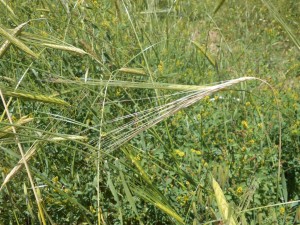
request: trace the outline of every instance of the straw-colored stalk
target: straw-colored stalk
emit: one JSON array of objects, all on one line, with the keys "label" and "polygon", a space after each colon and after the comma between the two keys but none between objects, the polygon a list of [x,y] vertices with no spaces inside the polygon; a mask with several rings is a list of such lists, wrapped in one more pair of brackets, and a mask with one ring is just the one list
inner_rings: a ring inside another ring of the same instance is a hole
[{"label": "straw-colored stalk", "polygon": [[[9,121],[12,126],[12,130],[15,135],[16,142],[17,144],[21,155],[26,169],[29,180],[34,194],[38,208],[38,213],[41,219],[42,224],[45,225],[46,225],[46,221],[44,215],[43,209],[41,205],[41,200],[38,195],[36,189],[32,176],[30,171],[29,166],[25,158],[25,154],[24,153],[23,148],[19,140],[15,127],[13,126],[13,122],[8,108],[2,92],[0,88],[0,94],[3,105],[5,109],[6,114]],[[37,188],[38,190],[38,187]]]}]

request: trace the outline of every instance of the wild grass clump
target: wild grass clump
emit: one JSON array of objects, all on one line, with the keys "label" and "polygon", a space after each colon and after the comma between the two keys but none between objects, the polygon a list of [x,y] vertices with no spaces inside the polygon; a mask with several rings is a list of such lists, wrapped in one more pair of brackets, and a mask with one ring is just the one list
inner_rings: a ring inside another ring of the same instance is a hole
[{"label": "wild grass clump", "polygon": [[300,154],[299,53],[298,4],[294,1],[260,1],[234,2],[220,1],[216,3],[209,1],[127,1],[41,1],[37,2],[0,0],[0,95],[1,99],[0,116],[1,182],[0,191],[0,224],[232,224],[297,224],[300,220],[299,201]]}]

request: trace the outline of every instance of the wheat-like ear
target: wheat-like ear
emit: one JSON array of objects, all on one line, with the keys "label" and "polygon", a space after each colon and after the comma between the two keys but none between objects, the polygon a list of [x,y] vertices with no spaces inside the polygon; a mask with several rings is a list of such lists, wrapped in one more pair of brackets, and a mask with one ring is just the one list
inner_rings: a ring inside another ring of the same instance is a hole
[{"label": "wheat-like ear", "polygon": [[[2,57],[9,48],[11,46],[11,42],[8,40],[6,40],[0,48],[0,58],[2,58]],[[20,35],[21,32],[24,26],[28,24],[28,22],[24,22],[26,23],[23,23],[18,26],[14,29],[13,30],[11,34],[11,35],[16,37],[16,36]]]},{"label": "wheat-like ear", "polygon": [[[16,128],[17,129],[21,126],[32,121],[33,119],[32,117],[28,116],[24,116],[19,119],[19,120],[15,122]],[[0,129],[0,139],[10,135],[12,132],[12,126],[5,126]],[[1,117],[0,120],[1,122]]]},{"label": "wheat-like ear", "polygon": [[4,36],[4,38],[5,38],[10,42],[28,54],[34,57],[34,58],[38,58],[38,55],[31,50],[31,49],[9,32],[5,30],[5,29],[0,26],[0,35]]},{"label": "wheat-like ear", "polygon": [[123,67],[119,69],[119,72],[127,73],[131,74],[140,75],[145,75],[143,76],[147,75],[143,68],[127,68]]},{"label": "wheat-like ear", "polygon": [[197,90],[188,92],[189,94],[172,102],[152,108],[147,109],[147,110],[125,116],[132,119],[131,121],[107,133],[107,135],[103,138],[102,143],[102,149],[106,149],[106,151],[110,152],[115,150],[142,132],[154,126],[165,119],[173,115],[177,112],[184,108],[188,107],[198,102],[205,97],[210,95],[221,90],[229,87],[233,85],[244,81],[257,79],[254,77],[241,77],[241,78],[230,80],[216,85],[208,86],[204,86],[201,88],[197,85]]},{"label": "wheat-like ear", "polygon": [[70,104],[65,101],[54,97],[38,94],[34,93],[30,93],[21,91],[11,91],[5,88],[3,88],[0,86],[1,91],[7,96],[12,97],[29,100],[42,102],[46,103],[50,103],[62,105],[69,106],[69,105]]},{"label": "wheat-like ear", "polygon": [[84,55],[88,53],[83,50],[79,48],[73,46],[61,45],[57,44],[43,43],[42,45],[46,47],[60,50],[73,52],[75,53],[79,53],[77,54]]},{"label": "wheat-like ear", "polygon": [[29,162],[29,161],[35,154],[42,143],[46,141],[53,142],[65,141],[76,140],[85,140],[88,138],[87,137],[75,135],[65,135],[62,137],[49,137],[49,135],[44,135],[46,136],[40,137],[41,141],[36,141],[24,155],[24,160],[22,157],[19,161],[15,167],[8,173],[3,182],[0,188],[0,193],[4,187],[20,170],[23,166],[25,162],[23,161]]},{"label": "wheat-like ear", "polygon": [[213,177],[212,178],[212,187],[213,187],[217,202],[218,207],[222,217],[225,224],[232,225],[236,225],[236,223],[234,219],[232,211],[230,208],[228,203],[227,202],[223,192],[219,185]]}]

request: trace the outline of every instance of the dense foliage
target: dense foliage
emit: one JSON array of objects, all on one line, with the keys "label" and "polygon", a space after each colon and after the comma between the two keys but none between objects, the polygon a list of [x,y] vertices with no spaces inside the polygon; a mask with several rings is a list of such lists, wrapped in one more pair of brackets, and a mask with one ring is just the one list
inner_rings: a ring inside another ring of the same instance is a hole
[{"label": "dense foliage", "polygon": [[[0,86],[1,92],[0,117],[0,167],[2,178],[0,197],[0,224],[237,224],[295,224],[300,222],[300,82],[299,2],[295,1],[229,1],[111,0],[10,1],[0,0]],[[218,89],[214,86],[241,77],[254,77],[259,79],[242,80]],[[188,104],[193,95],[197,101]],[[228,204],[219,204],[226,199]]]}]

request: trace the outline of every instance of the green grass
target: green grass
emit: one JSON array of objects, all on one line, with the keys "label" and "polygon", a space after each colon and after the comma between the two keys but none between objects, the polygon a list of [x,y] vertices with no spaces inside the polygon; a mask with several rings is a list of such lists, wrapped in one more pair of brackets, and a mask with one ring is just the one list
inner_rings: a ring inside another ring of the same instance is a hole
[{"label": "green grass", "polygon": [[296,224],[300,222],[300,165],[299,40],[299,4],[295,1],[212,1],[125,0],[103,1],[10,1],[0,0],[0,78],[1,84],[0,151],[1,157],[0,168],[2,179],[0,191],[0,224],[240,224]]}]

